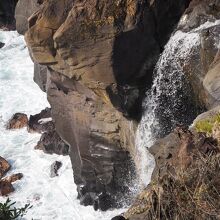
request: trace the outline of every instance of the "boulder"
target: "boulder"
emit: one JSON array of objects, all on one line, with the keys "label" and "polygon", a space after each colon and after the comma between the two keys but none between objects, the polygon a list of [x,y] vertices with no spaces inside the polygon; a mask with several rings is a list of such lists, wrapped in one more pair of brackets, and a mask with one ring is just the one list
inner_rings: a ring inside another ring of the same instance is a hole
[{"label": "boulder", "polygon": [[0,157],[0,179],[10,170],[11,166],[4,158]]},{"label": "boulder", "polygon": [[7,129],[19,129],[27,126],[28,124],[28,118],[26,114],[22,113],[17,113],[15,114],[14,114],[8,122],[6,126]]}]

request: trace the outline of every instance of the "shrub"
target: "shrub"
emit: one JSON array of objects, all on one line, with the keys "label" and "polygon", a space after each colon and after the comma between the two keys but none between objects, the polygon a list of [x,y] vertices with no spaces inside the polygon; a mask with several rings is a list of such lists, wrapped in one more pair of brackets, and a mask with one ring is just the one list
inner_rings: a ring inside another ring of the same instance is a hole
[{"label": "shrub", "polygon": [[17,203],[15,202],[13,202],[8,198],[5,203],[0,203],[0,220],[12,220],[21,218],[27,213],[28,209],[32,208],[33,207],[29,205],[31,204],[27,204],[22,208],[17,208],[13,206]]},{"label": "shrub", "polygon": [[209,135],[211,135],[213,127],[215,123],[220,123],[220,113],[216,114],[218,115],[215,115],[212,117],[211,118],[198,121],[195,126],[197,132],[204,132]]}]

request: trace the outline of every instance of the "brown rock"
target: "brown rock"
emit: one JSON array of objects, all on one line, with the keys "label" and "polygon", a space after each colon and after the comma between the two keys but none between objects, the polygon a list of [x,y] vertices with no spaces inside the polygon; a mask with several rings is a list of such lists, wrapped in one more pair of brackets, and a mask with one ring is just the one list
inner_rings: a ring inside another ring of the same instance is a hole
[{"label": "brown rock", "polygon": [[6,196],[11,193],[15,191],[15,190],[12,184],[10,184],[12,183],[6,180],[0,180],[0,196]]},{"label": "brown rock", "polygon": [[0,179],[10,170],[11,166],[10,165],[4,158],[0,157]]},{"label": "brown rock", "polygon": [[16,173],[18,174],[14,174],[8,177],[5,177],[3,180],[11,183],[16,182],[18,180],[22,179],[23,178],[23,174],[21,173]]},{"label": "brown rock", "polygon": [[15,190],[12,184],[14,182],[21,179],[23,176],[23,174],[21,173],[17,173],[19,174],[14,174],[8,177],[4,177],[6,178],[0,180],[0,196],[8,196],[8,194],[9,194],[15,191]]},{"label": "brown rock", "polygon": [[14,114],[10,120],[8,122],[6,127],[8,128],[6,129],[19,129],[27,126],[28,122],[28,118],[26,114],[21,113],[17,113],[15,114]]}]

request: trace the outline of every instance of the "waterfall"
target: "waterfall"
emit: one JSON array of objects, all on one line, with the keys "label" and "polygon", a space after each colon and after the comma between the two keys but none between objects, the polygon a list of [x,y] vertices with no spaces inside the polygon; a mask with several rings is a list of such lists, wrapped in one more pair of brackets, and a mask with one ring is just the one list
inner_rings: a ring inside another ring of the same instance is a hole
[{"label": "waterfall", "polygon": [[198,54],[198,48],[201,44],[200,39],[200,31],[220,23],[217,20],[215,23],[207,22],[199,27],[189,32],[185,33],[179,30],[174,33],[165,47],[155,68],[154,73],[154,78],[152,88],[146,93],[146,97],[143,103],[143,112],[142,119],[138,127],[136,138],[136,160],[140,161],[137,167],[142,185],[146,186],[150,181],[155,164],[153,156],[149,153],[147,149],[152,146],[158,137],[162,137],[169,133],[177,124],[187,124],[191,123],[195,116],[197,111],[193,98],[193,92],[184,73],[183,68],[194,55]]}]

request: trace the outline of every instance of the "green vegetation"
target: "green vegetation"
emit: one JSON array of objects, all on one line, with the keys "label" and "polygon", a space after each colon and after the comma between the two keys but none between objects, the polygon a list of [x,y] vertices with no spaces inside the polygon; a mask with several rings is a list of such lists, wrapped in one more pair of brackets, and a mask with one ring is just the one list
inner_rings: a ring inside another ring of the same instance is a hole
[{"label": "green vegetation", "polygon": [[220,125],[220,113],[217,114],[212,117],[211,118],[202,120],[197,122],[195,126],[197,132],[204,132],[209,135],[211,135],[213,128],[213,127],[215,123],[219,123]]},{"label": "green vegetation", "polygon": [[21,218],[27,213],[28,209],[32,208],[33,207],[29,205],[31,204],[27,204],[22,208],[17,208],[13,206],[17,203],[15,202],[13,202],[8,198],[5,203],[0,203],[0,220],[10,220],[19,219]]}]

